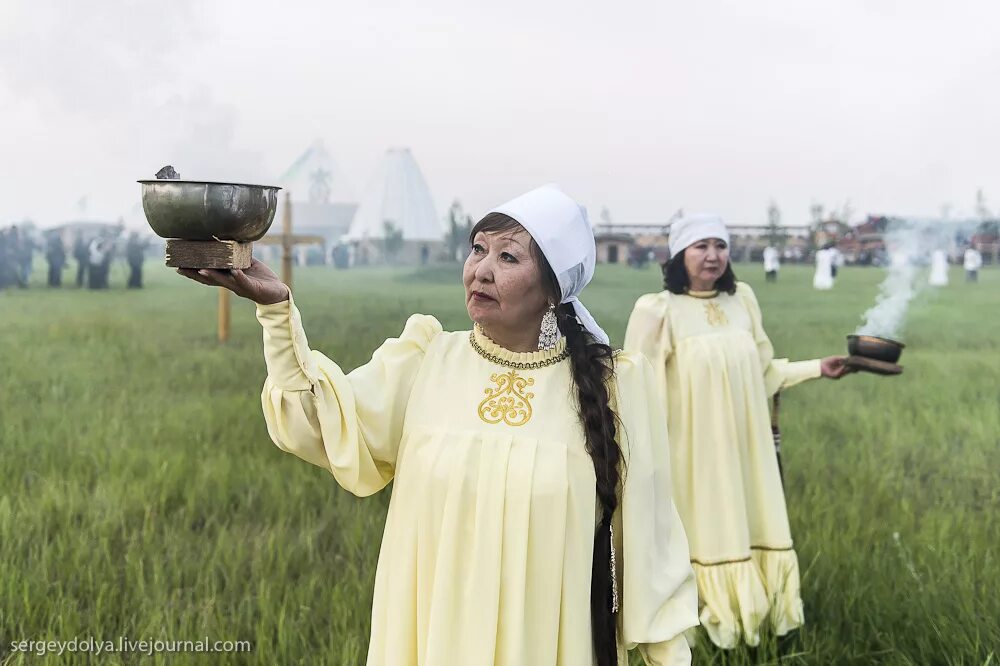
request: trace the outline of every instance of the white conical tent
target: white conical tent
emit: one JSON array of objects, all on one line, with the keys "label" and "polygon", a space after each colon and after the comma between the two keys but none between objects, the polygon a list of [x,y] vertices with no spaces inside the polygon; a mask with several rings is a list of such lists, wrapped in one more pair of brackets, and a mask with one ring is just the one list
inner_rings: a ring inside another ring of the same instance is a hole
[{"label": "white conical tent", "polygon": [[409,149],[405,148],[389,149],[379,165],[362,198],[345,239],[352,241],[384,238],[385,223],[390,222],[401,232],[405,241],[441,241],[445,235],[443,225],[437,214],[430,192],[417,164]]},{"label": "white conical tent", "polygon": [[325,204],[355,203],[357,199],[354,191],[336,162],[328,152],[322,140],[316,140],[289,168],[281,177],[279,184],[292,194],[295,201]]}]

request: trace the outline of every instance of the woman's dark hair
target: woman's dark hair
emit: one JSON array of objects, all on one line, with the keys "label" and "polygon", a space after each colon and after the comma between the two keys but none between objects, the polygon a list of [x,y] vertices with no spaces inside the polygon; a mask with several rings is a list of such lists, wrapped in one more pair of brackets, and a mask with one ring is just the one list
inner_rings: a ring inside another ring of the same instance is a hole
[{"label": "woman's dark hair", "polygon": [[[674,294],[685,294],[690,288],[690,279],[684,263],[686,249],[669,258],[661,266],[664,282],[664,288]],[[736,290],[737,279],[733,270],[731,261],[729,261],[723,275],[718,278],[715,283],[715,288],[731,295],[735,294]]]},{"label": "woman's dark hair", "polygon": [[[585,434],[585,444],[595,469],[597,494],[601,508],[601,519],[594,536],[591,587],[591,614],[593,641],[598,666],[617,666],[616,618],[612,611],[611,545],[610,541],[611,521],[618,504],[618,491],[621,475],[622,454],[617,439],[617,418],[610,405],[609,382],[614,373],[612,348],[596,340],[578,321],[572,304],[560,304],[556,309],[558,326],[566,341],[571,363],[571,373],[577,389],[579,413]],[[514,219],[501,213],[490,213],[474,226],[470,234],[470,244],[479,232],[515,231],[523,227]],[[561,302],[561,290],[557,278],[535,241],[531,245],[532,254],[541,267],[545,292],[551,303]]]}]

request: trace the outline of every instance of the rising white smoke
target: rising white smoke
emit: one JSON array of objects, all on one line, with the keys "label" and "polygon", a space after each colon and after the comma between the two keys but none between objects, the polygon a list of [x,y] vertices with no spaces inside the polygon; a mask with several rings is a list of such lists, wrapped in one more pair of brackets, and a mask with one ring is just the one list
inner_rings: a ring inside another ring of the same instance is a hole
[{"label": "rising white smoke", "polygon": [[887,275],[880,286],[875,305],[865,312],[862,318],[863,323],[856,329],[856,334],[898,339],[901,335],[903,322],[910,303],[917,292],[917,261],[921,255],[919,237],[911,228],[900,227],[891,231],[885,237],[889,259]]},{"label": "rising white smoke", "polygon": [[933,250],[948,250],[953,248],[956,233],[969,227],[969,222],[949,222],[938,220],[901,219],[891,221],[884,237],[888,254],[887,275],[880,285],[875,304],[862,315],[862,323],[854,333],[861,335],[870,335],[899,340],[902,336],[908,309],[915,296],[928,284],[920,267],[927,264]]}]

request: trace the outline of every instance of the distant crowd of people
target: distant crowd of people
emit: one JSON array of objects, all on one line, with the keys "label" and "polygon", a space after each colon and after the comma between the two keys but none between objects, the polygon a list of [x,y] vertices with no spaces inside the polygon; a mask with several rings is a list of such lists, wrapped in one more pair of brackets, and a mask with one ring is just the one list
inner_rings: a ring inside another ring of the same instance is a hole
[{"label": "distant crowd of people", "polygon": [[0,288],[11,286],[26,287],[32,268],[34,242],[15,225],[5,228],[0,228]]},{"label": "distant crowd of people", "polygon": [[[813,281],[814,288],[818,290],[827,290],[832,289],[839,270],[846,263],[844,254],[831,242],[815,251],[814,260],[816,269]],[[929,282],[932,286],[946,286],[948,282],[948,257],[944,250],[938,249],[930,254],[931,271]],[[983,258],[981,252],[970,245],[964,251],[961,262],[964,268],[967,282],[977,282],[979,269],[983,266]],[[767,246],[763,252],[763,262],[766,281],[771,282],[777,281],[781,263],[779,249],[773,246]],[[912,260],[901,254],[897,258],[905,263]]]},{"label": "distant crowd of people", "polygon": [[78,288],[109,289],[109,277],[113,260],[119,252],[123,253],[129,268],[127,288],[142,289],[142,268],[148,243],[136,232],[131,232],[123,245],[119,242],[120,230],[104,231],[88,236],[81,231],[74,234],[69,244],[60,229],[34,234],[15,225],[0,229],[0,290],[9,287],[28,288],[33,268],[33,262],[36,251],[43,252],[48,265],[47,284],[50,288],[62,287],[64,271],[69,267],[69,255],[75,261],[76,267],[75,283]]}]

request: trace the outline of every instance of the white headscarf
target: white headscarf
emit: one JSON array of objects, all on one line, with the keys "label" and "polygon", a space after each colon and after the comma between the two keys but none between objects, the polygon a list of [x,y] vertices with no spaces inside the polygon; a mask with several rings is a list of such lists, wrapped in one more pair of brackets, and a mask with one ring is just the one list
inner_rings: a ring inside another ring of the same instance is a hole
[{"label": "white headscarf", "polygon": [[562,293],[561,303],[571,303],[580,322],[600,343],[609,344],[609,338],[577,297],[593,277],[596,258],[595,238],[585,209],[563,192],[557,185],[548,184],[526,193],[490,211],[505,214],[520,223],[530,234],[542,252],[556,276]]},{"label": "white headscarf", "polygon": [[717,238],[723,240],[728,245],[730,240],[728,231],[722,218],[713,214],[695,214],[683,217],[672,224],[669,233],[669,250],[672,257],[676,255],[691,245],[699,241],[711,238]]}]

